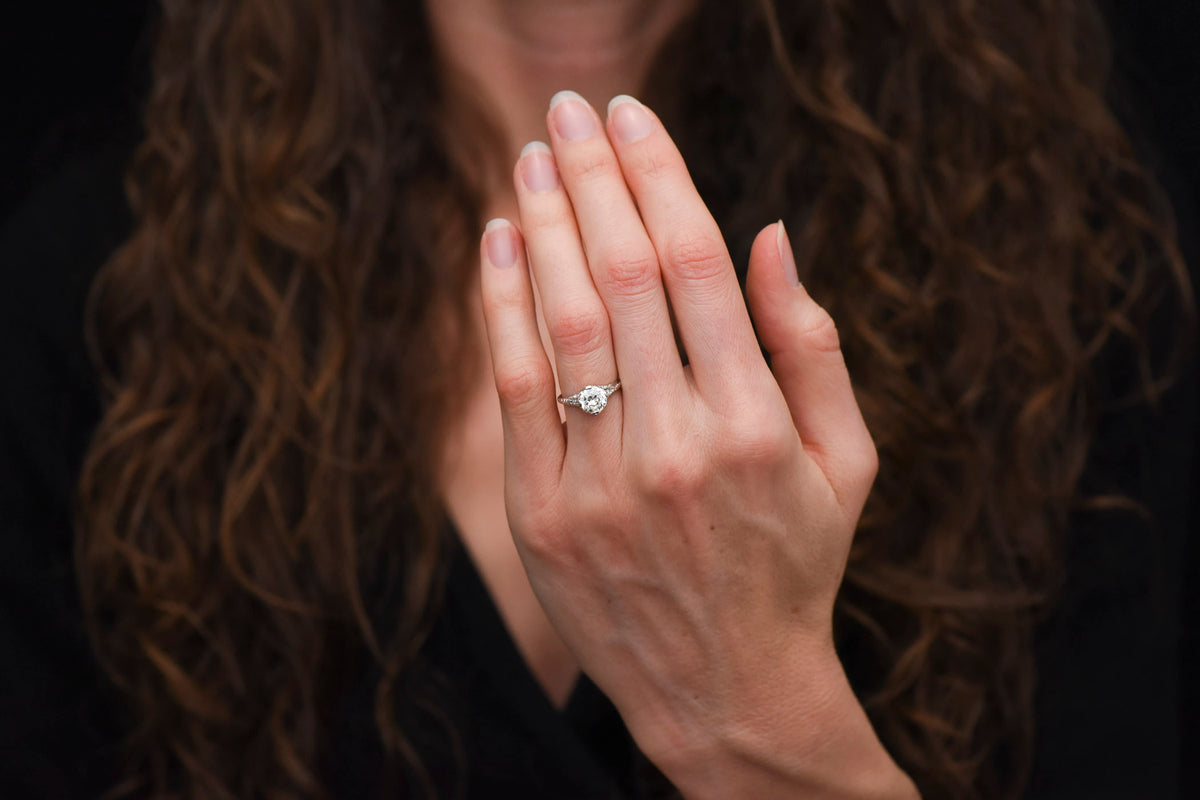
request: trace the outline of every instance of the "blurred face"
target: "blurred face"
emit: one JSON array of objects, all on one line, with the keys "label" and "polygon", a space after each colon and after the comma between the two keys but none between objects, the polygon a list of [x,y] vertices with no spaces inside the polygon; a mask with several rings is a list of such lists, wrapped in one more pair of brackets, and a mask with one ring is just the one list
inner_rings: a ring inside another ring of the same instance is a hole
[{"label": "blurred face", "polygon": [[505,138],[505,175],[524,143],[545,138],[546,105],[550,97],[562,89],[573,89],[600,109],[616,94],[640,94],[653,59],[666,39],[697,6],[698,0],[433,0],[425,0],[433,42],[443,61],[472,84],[459,98],[474,106],[481,97],[486,99],[487,111],[498,123]]}]

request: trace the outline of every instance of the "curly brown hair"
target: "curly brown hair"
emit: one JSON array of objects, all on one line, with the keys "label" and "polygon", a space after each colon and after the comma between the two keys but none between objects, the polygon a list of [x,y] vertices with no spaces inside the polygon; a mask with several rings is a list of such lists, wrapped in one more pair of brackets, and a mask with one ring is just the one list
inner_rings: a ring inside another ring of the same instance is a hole
[{"label": "curly brown hair", "polygon": [[[438,607],[446,555],[436,467],[457,391],[479,376],[470,298],[483,192],[444,126],[446,83],[432,52],[421,0],[164,0],[145,133],[128,175],[137,228],[100,274],[90,300],[89,339],[105,390],[105,412],[88,451],[80,483],[78,573],[95,649],[134,711],[123,792],[176,797],[319,797],[325,794],[315,769],[328,697],[344,644],[366,649],[381,668],[375,718],[386,754],[431,787],[393,709]],[[665,46],[643,94],[674,133],[739,264],[765,221],[786,219],[804,283],[839,323],[847,363],[880,454],[880,475],[861,521],[836,611],[839,643],[867,654],[855,684],[882,739],[928,798],[1014,798],[1027,776],[1033,732],[1033,622],[1054,595],[1066,517],[1074,507],[1100,398],[1091,365],[1116,340],[1143,354],[1143,395],[1159,389],[1144,343],[1148,314],[1171,292],[1190,311],[1190,291],[1163,200],[1104,101],[1109,66],[1102,20],[1086,0],[822,0],[782,4],[705,1]],[[393,630],[378,630],[372,602],[387,587],[398,609]]]}]

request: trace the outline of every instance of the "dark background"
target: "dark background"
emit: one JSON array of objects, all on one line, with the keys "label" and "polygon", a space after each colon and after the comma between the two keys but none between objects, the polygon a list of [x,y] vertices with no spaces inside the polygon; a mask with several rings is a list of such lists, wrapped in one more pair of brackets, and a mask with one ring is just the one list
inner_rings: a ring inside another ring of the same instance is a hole
[{"label": "dark background", "polygon": [[[13,206],[66,157],[113,140],[136,137],[138,104],[147,83],[150,37],[147,27],[154,4],[143,0],[61,0],[13,4],[0,27],[0,96],[3,100],[0,134],[0,218],[7,217]],[[1117,46],[1119,69],[1130,78],[1131,99],[1153,135],[1188,182],[1194,200],[1200,183],[1200,0],[1103,0]]]},{"label": "dark background", "polygon": [[[62,163],[116,143],[131,144],[137,141],[139,107],[147,86],[153,4],[130,0],[73,0],[11,4],[0,37],[0,217],[5,219],[31,190],[56,172]],[[1123,77],[1118,104],[1135,120],[1149,146],[1146,156],[1173,197],[1182,233],[1194,243],[1200,236],[1200,96],[1200,0],[1102,0],[1115,39],[1117,72]],[[1187,632],[1184,651],[1185,695],[1181,713],[1188,733],[1183,760],[1190,797],[1200,797],[1200,609],[1200,552],[1194,511],[1188,562]],[[1193,488],[1193,507],[1200,512],[1200,487]]]},{"label": "dark background", "polygon": [[140,100],[148,83],[149,56],[151,47],[149,25],[153,4],[142,0],[60,0],[60,2],[11,3],[0,25],[0,97],[3,103],[0,121],[0,218],[5,218],[32,188],[55,172],[63,161],[115,142],[136,141]]}]

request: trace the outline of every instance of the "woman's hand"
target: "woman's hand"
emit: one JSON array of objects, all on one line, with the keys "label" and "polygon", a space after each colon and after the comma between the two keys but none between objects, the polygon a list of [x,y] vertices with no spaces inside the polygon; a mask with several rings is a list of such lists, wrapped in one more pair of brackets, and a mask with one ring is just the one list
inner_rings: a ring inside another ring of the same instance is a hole
[{"label": "woman's hand", "polygon": [[[767,797],[802,790],[820,796],[916,796],[911,784],[884,752],[850,690],[832,645],[831,614],[855,526],[877,468],[877,455],[852,393],[833,322],[799,285],[782,223],[763,229],[752,250],[747,289],[757,329],[774,362],[774,375],[764,360],[721,233],[698,194],[676,147],[657,118],[634,99],[616,98],[605,123],[577,94],[559,93],[548,116],[551,145],[527,146],[514,172],[524,238],[507,222],[493,221],[483,237],[483,302],[505,432],[507,509],[511,530],[537,596],[581,666],[614,702],[641,747],[688,796]],[[564,426],[555,402],[555,375],[563,395],[620,378],[622,387],[596,416],[568,407]],[[535,316],[534,282],[554,351],[554,370],[546,357]],[[683,367],[672,326],[672,311],[689,363]]]}]

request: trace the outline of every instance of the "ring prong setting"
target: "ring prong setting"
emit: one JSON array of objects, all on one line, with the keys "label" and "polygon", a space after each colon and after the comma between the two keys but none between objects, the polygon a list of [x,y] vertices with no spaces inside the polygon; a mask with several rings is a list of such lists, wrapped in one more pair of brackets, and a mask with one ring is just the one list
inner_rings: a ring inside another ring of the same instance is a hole
[{"label": "ring prong setting", "polygon": [[580,404],[580,408],[587,413],[593,415],[599,414],[606,407],[608,400],[607,393],[603,387],[594,385],[588,385],[578,395],[578,399]]},{"label": "ring prong setting", "polygon": [[590,415],[597,415],[607,407],[609,397],[622,386],[619,379],[608,385],[588,385],[578,392],[569,396],[558,395],[557,399],[559,403],[576,407]]}]

